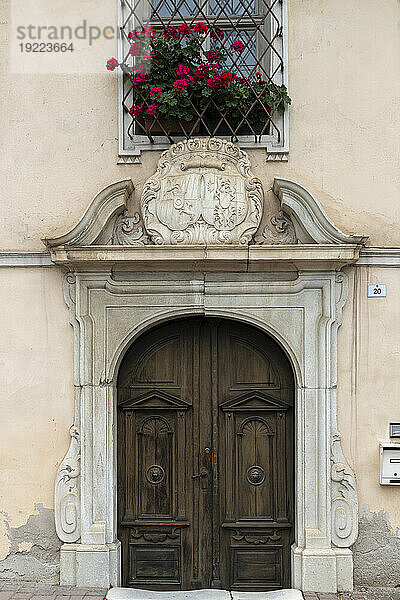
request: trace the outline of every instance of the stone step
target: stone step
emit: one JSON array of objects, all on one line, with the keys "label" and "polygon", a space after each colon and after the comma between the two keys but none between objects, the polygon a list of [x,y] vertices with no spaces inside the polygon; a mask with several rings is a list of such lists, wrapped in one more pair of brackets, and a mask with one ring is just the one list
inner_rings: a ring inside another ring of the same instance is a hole
[{"label": "stone step", "polygon": [[107,600],[303,600],[303,594],[298,590],[291,589],[266,592],[247,592],[229,591],[213,589],[208,589],[185,591],[172,591],[162,592],[130,588],[114,587],[109,590],[106,596]]}]

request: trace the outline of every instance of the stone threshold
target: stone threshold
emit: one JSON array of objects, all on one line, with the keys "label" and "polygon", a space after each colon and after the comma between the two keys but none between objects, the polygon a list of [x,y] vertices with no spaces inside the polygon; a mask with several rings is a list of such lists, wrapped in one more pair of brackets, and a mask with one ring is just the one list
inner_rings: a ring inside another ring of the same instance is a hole
[{"label": "stone threshold", "polygon": [[106,596],[107,600],[303,600],[303,595],[299,590],[291,589],[271,591],[269,592],[247,592],[229,591],[213,589],[206,589],[186,591],[172,591],[162,592],[119,587],[114,587],[109,590]]}]

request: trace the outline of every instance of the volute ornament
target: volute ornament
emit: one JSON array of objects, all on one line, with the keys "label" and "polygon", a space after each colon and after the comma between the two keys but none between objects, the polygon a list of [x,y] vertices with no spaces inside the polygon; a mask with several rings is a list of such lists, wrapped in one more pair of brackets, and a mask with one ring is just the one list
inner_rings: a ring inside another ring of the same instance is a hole
[{"label": "volute ornament", "polygon": [[255,236],[255,242],[258,244],[269,244],[273,245],[278,244],[297,244],[297,238],[293,224],[289,216],[284,213],[284,211],[280,211],[277,215],[273,216],[270,220],[272,227],[266,226],[260,235]]},{"label": "volute ornament", "polygon": [[74,424],[70,429],[70,433],[71,439],[68,451],[57,471],[55,486],[55,517],[56,531],[59,538],[65,542],[76,542],[80,537],[80,434],[78,429]]},{"label": "volute ornament", "polygon": [[341,436],[338,432],[334,432],[332,436],[331,457],[331,480],[332,502],[332,540],[335,545],[339,547],[349,547],[356,541],[358,534],[358,503],[356,486],[354,473],[345,460],[341,446]]},{"label": "volute ornament", "polygon": [[161,156],[156,173],[145,184],[141,199],[141,211],[146,230],[154,244],[225,244],[248,245],[260,224],[263,207],[263,194],[261,182],[253,176],[247,154],[237,146],[228,141],[214,138],[194,138],[174,144]]}]

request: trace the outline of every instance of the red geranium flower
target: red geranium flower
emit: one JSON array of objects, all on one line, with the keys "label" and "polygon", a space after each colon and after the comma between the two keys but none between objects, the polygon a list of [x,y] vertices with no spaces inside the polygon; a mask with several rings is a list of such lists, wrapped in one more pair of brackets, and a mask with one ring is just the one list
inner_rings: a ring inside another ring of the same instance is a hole
[{"label": "red geranium flower", "polygon": [[214,39],[223,39],[224,37],[224,33],[222,29],[218,27],[214,27],[211,31],[210,36]]},{"label": "red geranium flower", "polygon": [[230,81],[234,80],[234,76],[231,72],[227,71],[223,71],[220,76],[222,80],[226,81]]},{"label": "red geranium flower", "polygon": [[175,40],[179,39],[179,34],[178,30],[173,27],[169,26],[171,27],[166,27],[164,30],[164,35],[165,39],[175,39]]},{"label": "red geranium flower", "polygon": [[133,85],[137,85],[143,83],[145,80],[145,74],[143,73],[139,73],[133,78],[132,83]]},{"label": "red geranium flower", "polygon": [[156,31],[154,27],[144,27],[142,32],[144,36],[149,37],[150,37],[155,34],[155,30]]},{"label": "red geranium flower", "polygon": [[190,28],[187,24],[183,24],[178,27],[178,31],[181,36],[185,36],[190,34],[191,33],[191,29]]},{"label": "red geranium flower", "polygon": [[212,89],[216,89],[220,87],[221,87],[221,79],[218,75],[214,75],[207,80],[206,86]]},{"label": "red geranium flower", "polygon": [[243,42],[239,40],[237,40],[232,43],[232,49],[238,52],[242,52],[244,50],[245,46]]},{"label": "red geranium flower", "polygon": [[138,32],[134,29],[128,33],[128,39],[139,39],[140,36]]},{"label": "red geranium flower", "polygon": [[195,32],[202,33],[202,34],[207,33],[208,29],[208,26],[203,22],[199,22],[194,25],[193,29]]},{"label": "red geranium flower", "polygon": [[209,50],[206,54],[207,59],[211,62],[215,61],[216,63],[220,62],[221,58],[221,56],[217,54],[214,50]]},{"label": "red geranium flower", "polygon": [[204,79],[208,77],[208,76],[204,71],[199,68],[200,69],[196,69],[193,73],[194,77],[198,79]]},{"label": "red geranium flower", "polygon": [[183,89],[188,86],[191,82],[190,80],[186,78],[182,78],[177,80],[173,82],[174,87],[179,89]]}]

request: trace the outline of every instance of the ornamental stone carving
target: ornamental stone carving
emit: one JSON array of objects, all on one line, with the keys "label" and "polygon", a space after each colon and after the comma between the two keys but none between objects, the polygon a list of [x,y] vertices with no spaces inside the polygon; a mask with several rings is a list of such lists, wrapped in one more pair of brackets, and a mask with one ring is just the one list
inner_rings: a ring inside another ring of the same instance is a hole
[{"label": "ornamental stone carving", "polygon": [[331,479],[332,501],[332,540],[335,545],[342,548],[349,547],[356,541],[358,533],[358,503],[354,472],[347,464],[344,457],[341,446],[341,436],[338,432],[334,432],[332,436],[331,457]]},{"label": "ornamental stone carving", "polygon": [[80,537],[80,515],[81,511],[80,504],[80,437],[79,430],[73,425],[70,429],[71,440],[69,449],[65,457],[57,471],[55,487],[55,517],[56,531],[59,538],[65,542],[76,542]]},{"label": "ornamental stone carving", "polygon": [[270,222],[273,228],[266,226],[261,234],[255,236],[255,242],[258,244],[268,244],[272,245],[279,244],[295,244],[298,242],[293,224],[289,216],[284,213],[284,211],[279,211],[279,213],[271,218]]},{"label": "ornamental stone carving", "polygon": [[141,211],[146,230],[154,244],[225,244],[248,245],[260,224],[263,207],[263,194],[261,182],[253,176],[247,154],[237,146],[228,141],[214,138],[196,138],[176,143],[161,156],[156,173],[145,184],[141,199]]},{"label": "ornamental stone carving", "polygon": [[149,239],[142,227],[140,214],[136,212],[130,217],[127,210],[126,210],[118,216],[114,224],[111,242],[112,245],[125,245],[142,246],[149,243]]}]

